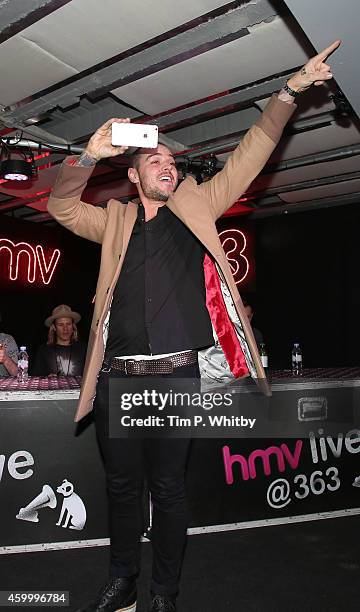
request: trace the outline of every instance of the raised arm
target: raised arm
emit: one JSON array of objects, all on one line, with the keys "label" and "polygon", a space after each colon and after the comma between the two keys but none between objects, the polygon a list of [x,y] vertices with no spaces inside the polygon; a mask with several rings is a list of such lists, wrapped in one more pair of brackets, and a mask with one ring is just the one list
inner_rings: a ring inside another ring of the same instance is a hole
[{"label": "raised arm", "polygon": [[289,79],[284,87],[278,94],[274,94],[260,117],[245,135],[238,146],[228,159],[223,169],[210,180],[200,185],[200,189],[204,190],[215,218],[219,218],[246,190],[263,168],[279,141],[285,126],[296,108],[294,100],[300,93],[313,85],[321,85],[333,77],[329,65],[325,63],[326,58],[339,46],[342,41],[338,40],[308,61],[306,65]]},{"label": "raised arm", "polygon": [[91,138],[85,150],[80,157],[67,158],[62,165],[48,202],[48,211],[57,221],[74,233],[90,240],[101,243],[106,223],[107,213],[105,209],[83,202],[81,196],[97,162],[101,159],[121,154],[128,148],[111,146],[111,126],[113,122],[128,122],[129,119],[114,118],[109,120],[98,129]]}]

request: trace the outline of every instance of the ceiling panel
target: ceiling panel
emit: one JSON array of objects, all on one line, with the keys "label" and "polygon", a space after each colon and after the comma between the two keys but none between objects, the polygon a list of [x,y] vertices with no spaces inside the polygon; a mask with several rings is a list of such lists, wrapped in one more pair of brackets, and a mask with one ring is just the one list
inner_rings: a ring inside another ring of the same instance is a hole
[{"label": "ceiling panel", "polygon": [[50,86],[77,73],[73,66],[64,63],[55,57],[52,56],[35,44],[22,38],[19,34],[18,36],[10,39],[0,45],[0,81],[1,85],[0,96],[0,104],[5,106],[15,102],[42,89]]},{"label": "ceiling panel", "polygon": [[124,101],[135,106],[144,113],[155,114],[207,96],[257,80],[301,64],[306,60],[307,56],[302,46],[294,36],[285,22],[276,17],[272,22],[260,24],[250,29],[250,34],[237,40],[127,85],[116,89],[112,93]]},{"label": "ceiling panel", "polygon": [[[223,0],[101,0],[72,0],[0,44],[0,105],[15,105],[10,109],[0,109],[0,129],[5,137],[11,130],[23,130],[22,146],[27,146],[25,138],[32,138],[34,151],[39,149],[36,143],[64,145],[62,157],[69,142],[85,143],[92,132],[109,117],[128,116],[149,122],[158,121],[160,129],[171,129],[161,134],[177,152],[188,148],[194,172],[201,169],[203,155],[234,148],[240,135],[228,136],[246,130],[256,119],[271,93],[279,89],[286,78],[311,55],[311,45],[282,0],[243,0],[229,4]],[[286,170],[270,168],[249,187],[251,207],[268,207],[282,199],[289,202],[304,201],[304,207],[313,199],[335,197],[342,204],[342,195],[359,192],[360,154],[360,132],[357,119],[334,81],[329,87],[313,88],[299,99],[298,108],[269,163],[298,159],[301,166]],[[54,182],[58,165],[40,170],[37,179],[25,185],[2,183],[0,187],[3,214],[26,215],[28,205],[45,212],[47,194]],[[126,180],[126,158],[99,164],[84,195],[94,204],[113,196],[128,198],[134,188]],[[347,147],[357,153],[357,157],[317,164],[312,156],[334,150],[348,155]],[[6,17],[11,9],[11,0],[0,0],[0,17],[6,32]],[[338,52],[334,73],[336,79],[340,70],[347,71]],[[356,20],[360,18],[360,2],[357,14],[352,0],[351,31]],[[304,189],[308,182],[323,179],[324,186]],[[218,7],[219,12],[210,19],[204,16]],[[343,118],[334,112],[340,101]],[[121,83],[127,83],[115,90],[117,97],[108,92]],[[325,185],[333,177],[341,182]],[[190,22],[184,34],[180,25]],[[30,203],[38,196],[44,201]],[[42,0],[54,8],[55,2]],[[325,21],[322,27],[326,36],[327,27]],[[156,45],[149,41],[159,36]],[[82,149],[81,145],[73,148],[79,153]],[[133,50],[143,44],[141,52]],[[50,163],[60,161],[51,156]],[[223,162],[227,155],[219,155]]]},{"label": "ceiling panel", "polygon": [[184,143],[188,145],[208,140],[211,133],[211,138],[218,137],[247,129],[256,121],[260,114],[258,110],[254,108],[251,108],[236,112],[226,115],[184,128],[169,132],[166,134],[176,140]]},{"label": "ceiling panel", "polygon": [[356,179],[342,183],[327,186],[315,187],[317,188],[306,189],[290,192],[280,194],[279,197],[285,202],[292,203],[313,200],[317,200],[323,198],[335,197],[336,196],[360,192],[360,179]]},{"label": "ceiling panel", "polygon": [[73,0],[70,3],[23,31],[21,36],[34,42],[53,56],[81,71],[180,25],[225,4],[224,0],[182,0],[178,3],[161,0],[146,2],[139,0]]},{"label": "ceiling panel", "polygon": [[360,143],[360,132],[356,125],[349,122],[347,127],[338,125],[334,123],[329,126],[295,135],[287,138],[283,138],[270,159],[271,162],[296,158],[353,144]]},{"label": "ceiling panel", "polygon": [[[300,99],[296,102],[297,108],[293,116],[294,122],[300,118],[304,118],[313,116],[319,113],[323,113],[335,110],[334,102],[331,97],[332,95],[332,91],[328,84],[323,87],[314,88],[303,93]],[[256,102],[256,106],[263,111],[270,98],[265,98]]]},{"label": "ceiling panel", "polygon": [[8,105],[33,94],[136,45],[225,4],[222,0],[183,0],[179,3],[156,0],[148,3],[141,0],[77,0],[73,1],[35,23],[1,45],[1,54],[0,75],[1,85],[0,104]]}]

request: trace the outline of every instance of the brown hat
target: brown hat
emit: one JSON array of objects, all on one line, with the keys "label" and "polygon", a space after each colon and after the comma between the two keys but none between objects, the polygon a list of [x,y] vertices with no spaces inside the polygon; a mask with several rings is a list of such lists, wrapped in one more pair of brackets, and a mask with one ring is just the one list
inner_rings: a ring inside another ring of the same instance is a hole
[{"label": "brown hat", "polygon": [[78,323],[82,317],[79,313],[75,312],[67,305],[62,304],[54,308],[52,312],[52,315],[47,318],[44,323],[46,327],[50,327],[51,325],[56,319],[64,317],[73,318],[74,323]]}]

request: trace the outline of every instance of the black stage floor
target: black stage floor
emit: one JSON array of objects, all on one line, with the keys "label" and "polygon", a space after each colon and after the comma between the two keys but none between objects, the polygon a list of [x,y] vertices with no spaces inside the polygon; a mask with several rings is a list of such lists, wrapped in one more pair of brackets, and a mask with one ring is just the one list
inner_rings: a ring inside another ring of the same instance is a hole
[{"label": "black stage floor", "polygon": [[[359,611],[360,529],[359,517],[355,516],[282,526],[251,529],[189,537],[183,572],[181,594],[178,601],[180,612],[343,612]],[[4,555],[0,555],[0,590],[18,589],[61,590],[70,590],[70,608],[60,608],[73,611],[90,598],[106,579],[108,548],[101,547],[63,551]],[[147,588],[149,582],[151,558],[151,544],[143,543],[143,565],[139,585],[139,599],[137,612],[146,612]],[[55,610],[59,608],[47,608],[37,610]]]}]

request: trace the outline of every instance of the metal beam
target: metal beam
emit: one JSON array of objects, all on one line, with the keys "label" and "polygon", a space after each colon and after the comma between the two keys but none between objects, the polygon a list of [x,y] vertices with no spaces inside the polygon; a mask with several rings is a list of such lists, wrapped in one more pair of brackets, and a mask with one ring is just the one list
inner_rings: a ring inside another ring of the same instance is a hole
[{"label": "metal beam", "polygon": [[248,192],[246,195],[253,197],[264,197],[303,190],[316,188],[322,186],[332,185],[334,184],[345,183],[352,180],[356,180],[360,179],[360,172],[351,172],[329,177],[320,178],[303,181],[296,183],[294,182],[288,185],[279,186],[271,188],[265,188]]},{"label": "metal beam", "polygon": [[310,165],[346,159],[355,156],[360,155],[360,144],[355,144],[347,146],[301,157],[290,159],[277,163],[271,163],[267,164],[261,173],[262,175],[266,174],[270,174],[281,171],[298,168]]}]

